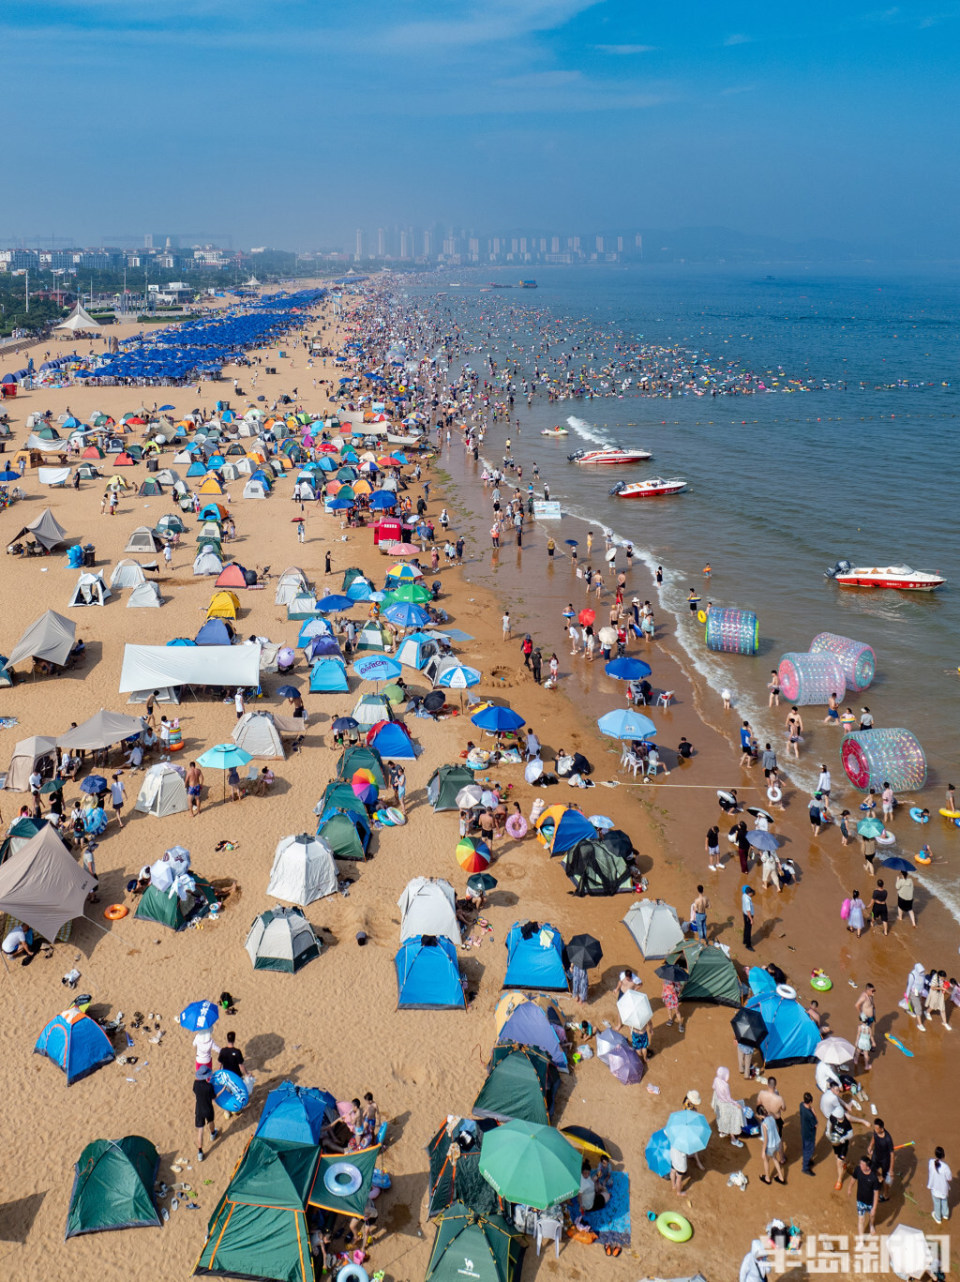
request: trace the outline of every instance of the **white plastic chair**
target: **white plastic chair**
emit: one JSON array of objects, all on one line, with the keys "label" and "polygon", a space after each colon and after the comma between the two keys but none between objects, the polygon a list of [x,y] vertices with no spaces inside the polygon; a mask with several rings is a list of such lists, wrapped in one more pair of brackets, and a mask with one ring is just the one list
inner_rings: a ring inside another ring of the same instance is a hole
[{"label": "white plastic chair", "polygon": [[544,1217],[537,1217],[536,1230],[536,1253],[539,1258],[541,1245],[545,1241],[553,1241],[555,1246],[555,1256],[559,1257],[562,1236],[563,1224],[560,1219]]},{"label": "white plastic chair", "polygon": [[674,695],[674,691],[661,691],[658,696],[657,701],[657,706],[667,708],[670,706]]},{"label": "white plastic chair", "polygon": [[635,753],[631,750],[627,750],[623,752],[620,763],[620,769],[626,769],[631,770],[634,776],[637,776],[640,764],[639,759]]}]

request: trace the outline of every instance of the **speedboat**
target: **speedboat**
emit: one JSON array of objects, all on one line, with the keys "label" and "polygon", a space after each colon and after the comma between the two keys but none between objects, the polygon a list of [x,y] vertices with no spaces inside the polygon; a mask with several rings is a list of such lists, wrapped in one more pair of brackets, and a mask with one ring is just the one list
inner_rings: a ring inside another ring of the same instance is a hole
[{"label": "speedboat", "polygon": [[540,434],[544,437],[564,437],[569,434],[567,429],[565,429],[558,425],[550,429],[543,429]]},{"label": "speedboat", "polygon": [[610,491],[611,496],[616,496],[620,498],[641,498],[654,497],[679,493],[686,489],[687,483],[685,479],[676,477],[667,479],[657,477],[634,483],[619,482]]},{"label": "speedboat", "polygon": [[919,591],[932,591],[945,584],[945,578],[930,572],[915,570],[905,565],[898,565],[882,567],[855,567],[847,560],[839,560],[833,569],[825,572],[825,577],[833,580],[842,586]]},{"label": "speedboat", "polygon": [[581,449],[568,456],[568,460],[583,465],[619,465],[630,464],[651,459],[653,454],[640,449],[624,449],[613,447],[606,447],[598,449]]}]

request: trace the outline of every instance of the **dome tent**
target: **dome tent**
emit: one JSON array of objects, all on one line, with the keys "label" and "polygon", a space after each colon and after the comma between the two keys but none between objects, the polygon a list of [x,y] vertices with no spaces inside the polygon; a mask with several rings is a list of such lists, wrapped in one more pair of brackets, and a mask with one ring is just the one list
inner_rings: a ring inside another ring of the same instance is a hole
[{"label": "dome tent", "polygon": [[744,996],[736,968],[731,958],[719,947],[706,945],[691,939],[666,957],[667,964],[684,966],[688,970],[689,978],[683,982],[680,997],[681,1001],[704,1001],[736,1007],[740,1006]]},{"label": "dome tent", "polygon": [[44,736],[33,736],[16,743],[3,786],[6,791],[30,792],[29,777],[36,769],[43,773],[46,768],[52,775],[56,762],[56,738]]},{"label": "dome tent", "polygon": [[67,1216],[65,1238],[90,1233],[139,1227],[163,1227],[154,1201],[153,1192],[159,1166],[159,1156],[155,1147],[148,1139],[134,1135],[115,1140],[97,1139],[84,1148],[74,1168],[74,1179]]},{"label": "dome tent", "polygon": [[148,553],[153,554],[159,550],[159,540],[151,529],[145,525],[134,528],[124,548],[125,552],[137,554]]},{"label": "dome tent", "polygon": [[474,773],[464,766],[449,764],[438,768],[431,777],[427,786],[427,798],[435,812],[458,809],[456,798],[462,788],[475,782]]},{"label": "dome tent", "polygon": [[611,895],[632,890],[634,881],[630,865],[620,852],[609,847],[604,840],[595,836],[582,840],[563,857],[564,869],[573,883],[575,892],[579,897],[587,896]]},{"label": "dome tent", "polygon": [[320,954],[320,945],[311,926],[298,908],[276,908],[262,913],[254,920],[244,944],[255,970],[269,970],[287,973],[295,973]]},{"label": "dome tent", "polygon": [[337,780],[350,781],[358,769],[365,769],[371,772],[376,787],[382,790],[386,785],[386,776],[381,755],[377,749],[360,745],[356,745],[347,748],[342,754],[337,766]]},{"label": "dome tent", "polygon": [[684,942],[683,935],[676,909],[660,901],[637,901],[631,906],[623,920],[645,960],[662,960]]},{"label": "dome tent", "polygon": [[194,919],[203,914],[216,899],[213,887],[202,878],[191,872],[191,877],[195,885],[195,890],[186,892],[183,898],[159,889],[153,884],[149,885],[143,893],[134,915],[136,920],[154,922],[176,931],[182,930]]},{"label": "dome tent", "polygon": [[292,1144],[319,1146],[321,1134],[324,1126],[339,1119],[334,1097],[327,1092],[315,1088],[298,1086],[291,1081],[285,1081],[270,1091],[263,1105],[255,1135],[260,1138]]},{"label": "dome tent", "polygon": [[177,769],[165,762],[159,762],[150,767],[146,772],[138,794],[134,809],[140,812],[160,817],[185,812],[188,808],[187,794],[183,777]]},{"label": "dome tent", "polygon": [[323,812],[317,827],[317,836],[322,838],[330,847],[337,859],[364,861],[371,836],[371,829],[367,820],[352,810],[344,810],[330,807]]},{"label": "dome tent", "polygon": [[478,1214],[459,1202],[455,1202],[441,1214],[424,1282],[461,1282],[465,1262],[471,1263],[470,1282],[519,1282],[525,1250],[525,1239],[503,1216]]},{"label": "dome tent", "polygon": [[503,984],[504,988],[532,989],[544,992],[555,991],[568,991],[569,985],[563,959],[564,944],[560,933],[548,923],[541,925],[535,922],[515,923],[509,930],[505,943],[508,956],[507,968]]},{"label": "dome tent", "polygon": [[97,1023],[75,1007],[71,1007],[50,1021],[42,1031],[34,1048],[34,1052],[50,1059],[65,1072],[68,1086],[89,1075],[105,1064],[114,1061],[115,1055],[111,1042]]},{"label": "dome tent", "polygon": [[509,991],[500,998],[494,1015],[498,1026],[497,1043],[512,1043],[536,1049],[547,1055],[560,1072],[569,1072],[569,1066],[564,1048],[567,1038],[562,1014],[553,999],[535,997]]},{"label": "dome tent", "polygon": [[267,895],[303,907],[317,899],[336,893],[338,888],[337,873],[332,850],[322,838],[301,834],[282,838],[277,846],[267,889]]},{"label": "dome tent", "polygon": [[203,548],[198,553],[194,561],[192,572],[195,577],[214,575],[219,575],[223,568],[222,561],[218,555],[208,548]]},{"label": "dome tent", "polygon": [[417,756],[417,748],[411,739],[408,730],[401,722],[382,721],[373,726],[367,735],[368,745],[376,750],[384,760],[415,760]]},{"label": "dome tent", "polygon": [[309,592],[308,584],[303,571],[296,567],[289,567],[280,575],[275,592],[275,605],[288,606],[298,594]]},{"label": "dome tent", "polygon": [[474,1103],[472,1113],[479,1117],[491,1117],[501,1122],[518,1120],[548,1126],[559,1082],[558,1070],[548,1055],[538,1049],[514,1043],[500,1043],[493,1048],[487,1078]]},{"label": "dome tent", "polygon": [[400,933],[401,942],[416,936],[427,935],[446,939],[456,947],[460,946],[461,934],[456,915],[456,901],[453,887],[445,880],[417,877],[407,884],[398,902],[401,914]]},{"label": "dome tent", "polygon": [[69,607],[90,606],[104,606],[107,600],[112,595],[99,574],[95,573],[82,573],[79,577],[68,605]]},{"label": "dome tent", "polygon": [[747,1009],[759,1011],[769,1031],[760,1046],[765,1068],[769,1068],[813,1061],[821,1036],[819,1029],[808,1016],[804,1008],[795,997],[783,997],[776,988],[772,991],[761,992],[749,998],[745,1004]]},{"label": "dome tent", "polygon": [[[428,1216],[435,1216],[455,1203],[460,1202],[479,1215],[491,1215],[503,1210],[502,1200],[479,1170],[480,1157],[484,1135],[498,1125],[493,1119],[458,1118],[453,1125],[445,1121],[427,1148],[429,1156]],[[471,1143],[459,1144],[461,1137],[471,1139]]]},{"label": "dome tent", "polygon": [[263,710],[249,711],[236,723],[231,737],[238,746],[255,758],[266,760],[285,759],[285,752],[281,735],[302,736],[306,731],[307,723],[306,718],[289,718]]},{"label": "dome tent", "polygon": [[455,946],[447,939],[429,936],[416,936],[403,941],[395,957],[398,986],[398,1009],[466,1009],[465,997],[461,981]]},{"label": "dome tent", "polygon": [[120,560],[112,571],[109,582],[109,588],[119,590],[129,588],[134,588],[145,582],[146,578],[143,568],[137,561],[130,558],[125,558]]},{"label": "dome tent", "polygon": [[349,687],[345,664],[341,660],[334,658],[319,658],[314,661],[310,674],[309,687],[310,693],[349,693]]},{"label": "dome tent", "polygon": [[163,598],[160,593],[159,586],[154,582],[143,582],[133,589],[127,601],[127,608],[160,608],[163,604]]}]

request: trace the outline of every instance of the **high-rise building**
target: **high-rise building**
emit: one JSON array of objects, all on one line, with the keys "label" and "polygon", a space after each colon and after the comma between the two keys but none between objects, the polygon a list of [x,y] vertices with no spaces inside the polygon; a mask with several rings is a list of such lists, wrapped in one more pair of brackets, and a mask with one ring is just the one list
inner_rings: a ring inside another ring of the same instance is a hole
[{"label": "high-rise building", "polygon": [[598,254],[603,254],[605,251],[605,237],[601,234],[597,234],[595,238],[595,249]]},{"label": "high-rise building", "polygon": [[144,249],[154,249],[154,236],[150,233],[144,234]]},{"label": "high-rise building", "polygon": [[550,253],[556,254],[560,252],[560,237],[556,235],[551,237],[550,246]]},{"label": "high-rise building", "polygon": [[410,235],[407,229],[401,229],[400,234],[400,241],[399,256],[402,261],[408,261],[412,256]]},{"label": "high-rise building", "polygon": [[355,249],[354,256],[356,261],[362,260],[365,255],[365,235],[363,229],[357,228],[355,234]]},{"label": "high-rise building", "polygon": [[387,250],[386,245],[386,234],[385,229],[381,227],[377,232],[377,255],[380,259],[386,257]]},{"label": "high-rise building", "polygon": [[426,228],[423,234],[423,257],[429,260],[433,255],[433,240],[432,229]]}]

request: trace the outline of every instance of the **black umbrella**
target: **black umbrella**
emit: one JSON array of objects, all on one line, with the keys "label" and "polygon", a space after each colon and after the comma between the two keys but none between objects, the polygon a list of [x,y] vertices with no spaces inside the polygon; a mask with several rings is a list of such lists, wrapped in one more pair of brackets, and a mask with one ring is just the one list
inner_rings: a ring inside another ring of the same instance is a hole
[{"label": "black umbrella", "polygon": [[655,970],[655,974],[660,978],[666,982],[673,983],[685,983],[689,978],[689,972],[683,968],[666,962]]},{"label": "black umbrella", "polygon": [[603,956],[602,948],[598,940],[587,934],[583,934],[572,937],[568,942],[566,948],[569,965],[585,970],[598,966]]},{"label": "black umbrella", "polygon": [[601,843],[607,850],[625,860],[630,858],[633,848],[633,843],[627,834],[619,829],[612,829],[603,835]]},{"label": "black umbrella", "polygon": [[444,706],[445,700],[444,694],[440,691],[432,691],[425,696],[423,700],[423,705],[426,710],[430,712],[437,712]]},{"label": "black umbrella", "polygon": [[767,1026],[760,1012],[746,1007],[741,1007],[732,1018],[731,1025],[737,1041],[743,1045],[756,1048],[760,1047],[768,1032]]}]

